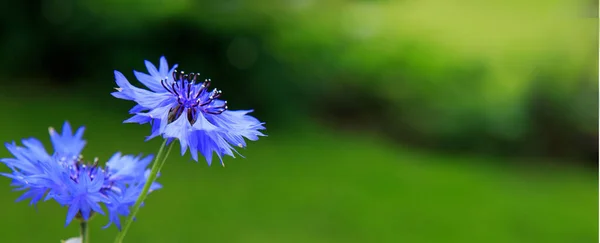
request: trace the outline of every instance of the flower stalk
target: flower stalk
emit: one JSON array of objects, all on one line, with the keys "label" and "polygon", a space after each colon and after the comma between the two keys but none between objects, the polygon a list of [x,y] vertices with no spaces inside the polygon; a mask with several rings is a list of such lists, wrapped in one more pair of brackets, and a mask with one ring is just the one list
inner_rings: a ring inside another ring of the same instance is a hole
[{"label": "flower stalk", "polygon": [[80,224],[80,232],[81,242],[84,243],[89,243],[89,232],[88,221],[81,219]]},{"label": "flower stalk", "polygon": [[167,139],[165,139],[160,147],[156,156],[153,162],[152,168],[143,188],[136,201],[133,207],[129,216],[126,220],[125,224],[122,231],[118,233],[114,243],[122,243],[125,236],[140,208],[142,203],[146,198],[151,186],[155,181],[171,150],[173,146],[174,142],[171,142],[165,154],[165,148],[167,144]]}]

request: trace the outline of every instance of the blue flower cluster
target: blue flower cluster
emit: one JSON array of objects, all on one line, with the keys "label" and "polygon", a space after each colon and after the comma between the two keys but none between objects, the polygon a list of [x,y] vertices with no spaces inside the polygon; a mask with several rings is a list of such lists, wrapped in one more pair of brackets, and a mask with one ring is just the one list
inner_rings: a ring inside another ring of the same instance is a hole
[{"label": "blue flower cluster", "polygon": [[[48,153],[41,142],[34,138],[22,139],[23,146],[19,146],[14,142],[5,145],[14,158],[4,158],[0,160],[11,169],[13,173],[1,173],[2,175],[12,179],[12,185],[18,190],[26,191],[16,201],[30,199],[30,204],[35,205],[41,200],[54,200],[63,206],[68,206],[66,221],[65,227],[76,217],[88,220],[94,212],[104,214],[101,204],[104,204],[109,214],[109,221],[108,226],[113,222],[120,230],[120,223],[119,216],[128,216],[130,208],[135,202],[141,192],[149,172],[146,168],[152,160],[152,156],[138,156],[115,154],[107,161],[105,169],[100,166],[97,159],[90,161],[85,161],[81,154],[86,142],[83,138],[84,127],[78,128],[74,134],[69,123],[65,122],[61,134],[51,128],[49,129],[52,145],[54,150],[52,154]],[[161,188],[160,184],[154,183],[150,191]]]},{"label": "blue flower cluster", "polygon": [[166,58],[161,56],[158,70],[150,61],[145,61],[146,66],[149,74],[133,71],[136,78],[150,90],[142,89],[132,86],[122,73],[115,71],[115,78],[118,88],[111,94],[117,98],[134,101],[138,104],[129,111],[133,116],[124,122],[144,124],[149,123],[153,126],[149,139],[160,136],[171,141],[175,139],[179,140],[181,147],[181,155],[185,155],[188,146],[193,159],[198,161],[198,151],[204,156],[210,166],[214,152],[223,164],[222,158],[225,154],[234,157],[235,146],[242,148],[246,146],[245,138],[252,141],[258,140],[259,136],[265,136],[258,130],[265,130],[264,123],[249,115],[252,110],[243,110],[235,111],[229,110],[226,101],[219,99],[222,92],[216,89],[208,90],[212,80],[197,81],[199,74],[195,73],[186,74],[175,70],[178,65],[169,68]]},{"label": "blue flower cluster", "polygon": [[[120,217],[125,216],[133,219],[147,194],[162,187],[155,181],[168,154],[164,152],[165,142],[159,150],[160,164],[154,164],[152,170],[147,169],[154,156],[129,155],[115,154],[102,167],[97,159],[90,161],[84,159],[81,153],[87,143],[83,138],[84,127],[80,127],[74,133],[69,123],[65,122],[61,134],[50,127],[49,133],[53,149],[53,153],[48,153],[41,142],[34,138],[22,139],[22,147],[13,142],[5,145],[13,157],[0,159],[11,171],[0,175],[10,178],[15,189],[24,192],[16,201],[29,199],[32,206],[41,201],[53,200],[68,208],[65,227],[75,218],[82,220],[81,227],[85,229],[89,218],[96,213],[105,215],[104,210],[108,211],[109,222],[106,227],[113,224],[121,230]],[[256,141],[261,136],[266,136],[260,131],[265,129],[264,124],[249,114],[253,110],[229,110],[226,101],[220,99],[222,92],[216,89],[208,90],[212,80],[198,81],[199,74],[179,72],[175,70],[178,65],[169,67],[165,57],[161,57],[159,69],[150,62],[145,60],[148,74],[134,71],[135,78],[148,88],[144,89],[133,86],[119,70],[114,72],[118,88],[111,94],[117,98],[133,101],[137,103],[129,112],[133,116],[124,122],[128,123],[151,124],[151,133],[146,140],[161,136],[171,147],[176,139],[181,146],[181,156],[189,149],[192,159],[198,162],[198,152],[202,155],[210,166],[214,153],[223,164],[223,156],[235,157],[236,147],[245,148],[247,140]],[[128,220],[121,234],[117,235],[117,242],[121,242],[132,221]]]}]

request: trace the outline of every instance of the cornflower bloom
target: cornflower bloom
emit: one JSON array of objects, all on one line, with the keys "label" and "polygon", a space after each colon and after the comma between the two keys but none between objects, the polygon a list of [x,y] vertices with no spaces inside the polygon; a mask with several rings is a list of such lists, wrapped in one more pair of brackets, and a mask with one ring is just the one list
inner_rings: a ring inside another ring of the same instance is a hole
[{"label": "cornflower bloom", "polygon": [[149,122],[152,126],[151,133],[146,140],[161,136],[171,143],[173,139],[179,140],[181,147],[181,155],[185,155],[188,146],[193,160],[198,161],[198,151],[204,156],[208,164],[211,164],[213,153],[217,155],[221,163],[224,155],[234,156],[234,152],[238,153],[233,146],[244,148],[246,144],[245,139],[253,141],[258,140],[259,136],[265,136],[258,130],[265,130],[264,123],[249,115],[252,110],[229,110],[226,101],[219,99],[222,92],[216,89],[208,90],[212,80],[197,81],[199,74],[195,73],[186,74],[175,70],[178,65],[169,68],[165,57],[161,57],[158,70],[150,61],[145,61],[149,74],[133,71],[136,78],[150,90],[140,89],[130,84],[123,74],[118,71],[114,71],[116,83],[119,87],[112,93],[113,97],[133,101],[137,103],[129,112],[134,115],[124,122],[129,123],[135,123],[144,124]]},{"label": "cornflower bloom", "polygon": [[[54,152],[50,155],[39,140],[34,138],[22,139],[23,147],[19,146],[14,142],[5,145],[14,158],[4,158],[0,161],[11,169],[12,173],[0,173],[6,177],[12,179],[12,186],[21,191],[25,191],[16,201],[30,199],[30,205],[36,205],[41,200],[47,201],[53,199],[61,205],[68,207],[65,227],[76,217],[87,221],[93,213],[104,214],[101,204],[105,205],[109,213],[109,222],[106,227],[113,223],[120,229],[120,223],[119,216],[128,216],[128,209],[135,203],[131,199],[139,196],[148,174],[147,166],[152,160],[152,155],[147,157],[116,154],[106,163],[106,167],[102,168],[98,163],[98,159],[94,159],[91,163],[84,160],[81,154],[86,142],[83,138],[84,127],[79,127],[73,135],[70,123],[64,122],[62,134],[57,132],[52,128],[49,129],[50,136]],[[154,183],[151,187],[150,191],[161,188],[160,184]]]}]

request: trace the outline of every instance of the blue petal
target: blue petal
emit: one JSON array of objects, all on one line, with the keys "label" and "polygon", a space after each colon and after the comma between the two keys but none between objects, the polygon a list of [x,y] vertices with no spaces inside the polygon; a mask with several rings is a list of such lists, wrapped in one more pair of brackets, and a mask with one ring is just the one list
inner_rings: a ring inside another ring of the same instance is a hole
[{"label": "blue petal", "polygon": [[187,116],[182,115],[173,122],[167,125],[164,132],[164,136],[170,138],[177,138],[181,145],[181,155],[184,155],[187,149],[188,141],[188,137],[187,137],[190,132],[192,128],[188,121]]},{"label": "blue petal", "polygon": [[[138,81],[140,82],[153,91],[158,92],[167,92],[167,90],[163,87],[161,83],[161,79],[157,79],[156,77],[140,72],[134,70],[134,74]],[[162,78],[166,80],[166,77]]]},{"label": "blue petal", "polygon": [[86,145],[86,141],[82,139],[84,127],[80,127],[73,137],[70,124],[66,121],[63,127],[62,135],[58,133],[51,127],[49,131],[51,139],[55,152],[60,156],[69,158],[73,156],[78,156]]},{"label": "blue petal", "polygon": [[174,69],[178,66],[176,63],[170,71],[168,65],[166,58],[163,55],[160,59],[160,64],[158,70],[155,65],[150,62],[146,60],[145,65],[148,71],[149,75],[141,72],[135,71],[134,72],[135,77],[143,84],[151,90],[155,92],[167,92],[161,84],[161,80],[167,80],[172,79],[172,73]]},{"label": "blue petal", "polygon": [[124,123],[135,123],[144,124],[149,122],[153,119],[149,117],[149,116],[141,114],[137,114],[124,121]]},{"label": "blue petal", "polygon": [[70,205],[68,209],[67,214],[66,220],[65,227],[69,224],[79,211],[79,204],[80,203],[76,202]]},{"label": "blue petal", "polygon": [[167,61],[165,57],[166,56],[161,56],[160,61],[159,69],[159,73],[162,75],[167,74],[169,73],[169,69]]},{"label": "blue petal", "polygon": [[160,74],[155,66],[150,62],[146,60],[145,61],[145,65],[147,69],[150,74],[150,75],[155,77],[160,78],[161,75]]}]

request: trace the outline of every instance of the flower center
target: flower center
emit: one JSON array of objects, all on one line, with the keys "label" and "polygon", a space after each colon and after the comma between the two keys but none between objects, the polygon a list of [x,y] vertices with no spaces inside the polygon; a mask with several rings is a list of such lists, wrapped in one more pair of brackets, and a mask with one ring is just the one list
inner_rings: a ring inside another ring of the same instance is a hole
[{"label": "flower center", "polygon": [[[109,175],[106,170],[100,169],[98,162],[98,158],[94,158],[93,163],[87,163],[83,160],[83,156],[80,155],[74,158],[74,163],[69,165],[62,157],[59,161],[62,165],[67,167],[69,171],[70,179],[77,183],[80,181],[80,176],[89,176],[90,180],[94,180],[97,171],[100,170],[102,175],[107,179]],[[111,186],[103,186],[103,189],[109,189]],[[79,173],[83,171],[85,173]]]},{"label": "flower center", "polygon": [[196,83],[197,78],[199,74],[195,73],[185,74],[182,70],[181,72],[173,71],[173,82],[169,85],[168,80],[161,80],[161,85],[177,99],[177,105],[169,110],[168,123],[172,122],[179,118],[184,112],[191,124],[195,123],[198,116],[198,112],[203,112],[209,114],[217,115],[227,110],[227,103],[228,102],[216,99],[221,96],[222,91],[215,89],[212,91],[208,91],[211,81],[210,79],[206,79],[202,84]]}]

